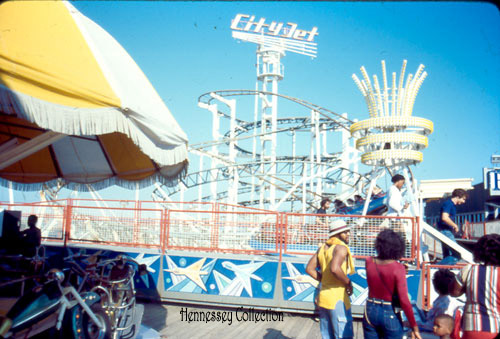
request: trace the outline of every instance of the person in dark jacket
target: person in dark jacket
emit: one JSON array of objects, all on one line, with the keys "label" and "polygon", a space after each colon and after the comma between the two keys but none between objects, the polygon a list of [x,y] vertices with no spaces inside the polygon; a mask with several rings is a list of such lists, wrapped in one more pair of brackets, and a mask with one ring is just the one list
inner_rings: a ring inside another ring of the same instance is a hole
[{"label": "person in dark jacket", "polygon": [[28,257],[32,257],[36,255],[37,247],[41,246],[41,233],[40,229],[36,225],[39,218],[35,215],[30,215],[28,218],[28,224],[29,228],[21,232],[22,245],[22,254]]}]

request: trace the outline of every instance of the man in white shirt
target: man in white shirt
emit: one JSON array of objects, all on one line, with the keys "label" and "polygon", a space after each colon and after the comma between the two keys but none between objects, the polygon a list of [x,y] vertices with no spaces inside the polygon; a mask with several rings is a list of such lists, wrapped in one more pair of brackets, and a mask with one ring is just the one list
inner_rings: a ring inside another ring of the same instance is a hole
[{"label": "man in white shirt", "polygon": [[393,184],[390,188],[388,194],[388,209],[387,216],[403,216],[405,211],[409,206],[408,202],[403,202],[403,198],[402,195],[401,190],[405,183],[405,179],[401,174],[397,174],[392,177],[391,182],[392,180]]},{"label": "man in white shirt", "polygon": [[[401,190],[405,183],[405,179],[401,174],[397,174],[392,177],[393,184],[389,189],[387,201],[388,209],[387,216],[404,216],[409,204],[408,202],[404,202]],[[401,235],[405,240],[407,244],[411,241],[411,228],[410,223],[406,220],[391,220],[390,224],[393,230]]]}]

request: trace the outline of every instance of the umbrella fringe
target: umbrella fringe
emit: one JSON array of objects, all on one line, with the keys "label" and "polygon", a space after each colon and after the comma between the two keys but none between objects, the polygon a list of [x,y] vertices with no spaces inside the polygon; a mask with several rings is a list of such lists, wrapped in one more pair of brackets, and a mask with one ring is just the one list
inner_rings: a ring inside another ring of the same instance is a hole
[{"label": "umbrella fringe", "polygon": [[[94,183],[88,184],[96,191],[107,188],[114,185],[127,189],[134,190],[137,188],[141,189],[150,187],[156,183],[164,184],[169,187],[173,187],[179,184],[181,178],[185,177],[187,173],[187,166],[185,166],[178,175],[173,178],[165,177],[157,173],[140,181],[129,181],[115,177],[110,178]],[[56,179],[42,183],[32,183],[28,184],[9,181],[3,178],[0,178],[0,186],[8,188],[10,182],[13,190],[27,192],[41,191],[44,184],[49,188],[54,188],[61,184],[60,183],[59,179]],[[84,183],[70,182],[63,180],[65,189],[80,192],[89,192],[88,186]]]},{"label": "umbrella fringe", "polygon": [[120,132],[128,136],[141,151],[162,167],[182,163],[188,158],[187,143],[169,144],[163,140],[161,145],[154,142],[138,127],[133,118],[129,118],[121,109],[116,107],[98,108],[76,108],[48,102],[10,89],[0,84],[0,111],[7,114],[16,116],[36,124],[42,128],[69,135],[77,135],[88,136]]}]

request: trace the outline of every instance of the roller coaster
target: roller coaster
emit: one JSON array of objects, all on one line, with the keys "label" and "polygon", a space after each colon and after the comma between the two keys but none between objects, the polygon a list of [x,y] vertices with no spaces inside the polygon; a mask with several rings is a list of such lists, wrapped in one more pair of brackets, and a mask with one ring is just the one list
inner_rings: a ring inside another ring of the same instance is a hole
[{"label": "roller coaster", "polygon": [[[214,107],[214,101],[218,99],[224,100],[229,97],[272,95],[311,110],[311,116],[286,117],[277,119],[278,128],[273,132],[257,133],[257,129],[262,129],[263,120],[249,121],[234,117],[234,127],[218,139],[191,146],[190,152],[213,159],[212,163],[219,163],[219,166],[201,171],[191,173],[183,180],[184,188],[188,189],[218,182],[234,180],[234,173],[238,178],[238,200],[229,202],[247,206],[258,205],[261,201],[254,199],[241,199],[252,192],[259,194],[261,186],[255,183],[256,179],[263,182],[270,182],[269,177],[273,178],[276,189],[283,193],[284,199],[293,206],[293,202],[302,201],[307,197],[306,203],[312,210],[316,206],[313,204],[319,200],[324,187],[317,187],[323,182],[325,186],[334,187],[340,184],[349,189],[340,196],[346,201],[368,184],[370,180],[369,175],[362,175],[347,167],[343,152],[327,153],[325,145],[318,147],[315,155],[314,150],[308,155],[293,154],[296,146],[294,136],[298,133],[311,133],[311,139],[319,138],[318,131],[323,134],[340,132],[347,133],[353,122],[345,117],[330,110],[297,98],[268,92],[247,90],[225,90],[206,93],[200,96],[198,100],[200,107]],[[252,146],[252,150],[238,145],[249,140],[255,144],[258,139],[264,139],[272,133],[285,135],[291,138],[292,154],[278,155],[273,163],[277,172],[273,175],[262,172],[262,168],[272,163]],[[162,200],[173,196],[180,191],[181,187],[164,187],[156,189],[153,193],[154,200]],[[224,190],[216,192],[216,202],[228,198],[229,193]],[[232,160],[227,155],[232,151],[226,152],[219,150],[223,146],[233,148],[236,153]],[[231,120],[231,113],[224,112],[217,108],[216,116]],[[213,195],[201,196],[201,201],[214,201]],[[272,204],[265,196],[263,203]],[[305,173],[312,173],[305,179]],[[319,119],[314,115],[322,115]],[[303,185],[304,179],[308,184]],[[280,205],[275,204],[274,209]]]},{"label": "roller coaster", "polygon": [[[354,74],[353,79],[366,101],[370,118],[359,122],[352,121],[347,116],[302,99],[278,93],[278,83],[284,79],[284,69],[281,60],[286,51],[316,57],[317,49],[314,39],[318,28],[303,32],[310,37],[305,40],[300,36],[284,34],[276,36],[277,32],[264,30],[260,33],[252,29],[254,16],[238,14],[231,24],[234,39],[257,44],[255,90],[216,90],[199,95],[198,106],[212,115],[212,139],[190,146],[190,154],[198,159],[190,162],[196,167],[177,187],[157,186],[151,195],[154,201],[186,201],[185,193],[198,189],[198,195],[189,201],[208,201],[255,207],[272,211],[314,212],[322,198],[328,197],[350,207],[350,211],[357,211],[365,214],[372,210],[371,199],[378,180],[385,175],[400,172],[406,176],[409,195],[416,215],[415,181],[409,166],[422,161],[421,149],[427,147],[427,136],[433,129],[432,122],[422,118],[412,117],[413,103],[420,87],[427,74],[422,65],[405,79],[406,59],[403,63],[398,83],[396,73],[392,73],[392,87],[387,81],[385,61],[382,61],[382,86],[374,74],[372,83],[364,67],[361,67],[362,81]],[[362,197],[365,202],[362,210],[356,205],[357,197]],[[360,173],[358,163],[363,163],[369,166],[365,173]],[[278,108],[278,104],[287,112],[286,117]]]}]

